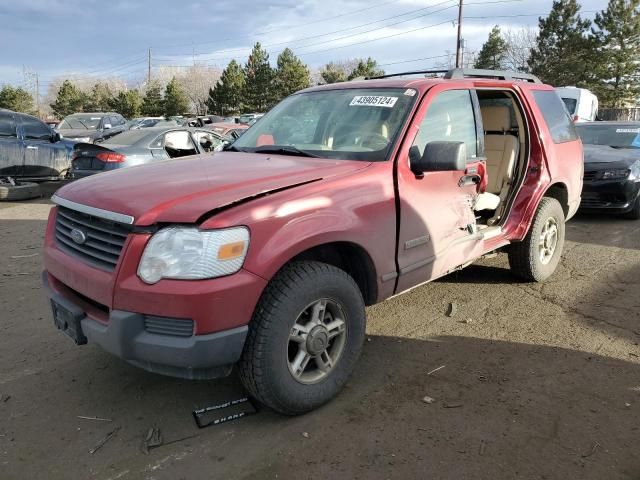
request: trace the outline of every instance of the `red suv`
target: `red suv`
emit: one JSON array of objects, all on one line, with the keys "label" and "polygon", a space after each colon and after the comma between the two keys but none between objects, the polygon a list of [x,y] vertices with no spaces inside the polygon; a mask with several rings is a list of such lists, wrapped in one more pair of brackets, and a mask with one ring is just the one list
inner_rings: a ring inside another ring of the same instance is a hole
[{"label": "red suv", "polygon": [[282,413],[299,414],[317,407],[337,395],[355,366],[365,337],[365,308],[467,265],[491,251],[505,250],[515,276],[530,281],[542,281],[553,273],[561,257],[567,221],[579,207],[582,177],[582,146],[555,90],[531,76],[506,72],[452,70],[413,77],[381,78],[312,87],[284,99],[224,152],[110,172],[71,183],[56,193],[46,232],[44,281],[50,296],[56,325],[80,344],[93,342],[128,362],[153,372],[191,379],[208,379],[226,375],[236,363],[245,386],[256,399]]}]

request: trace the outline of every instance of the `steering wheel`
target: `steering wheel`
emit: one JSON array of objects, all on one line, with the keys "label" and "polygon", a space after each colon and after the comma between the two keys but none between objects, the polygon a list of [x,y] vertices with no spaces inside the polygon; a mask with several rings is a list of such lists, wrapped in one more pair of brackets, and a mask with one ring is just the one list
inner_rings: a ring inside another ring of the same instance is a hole
[{"label": "steering wheel", "polygon": [[365,140],[371,139],[375,141],[370,142],[375,145],[376,143],[380,144],[384,146],[388,145],[389,141],[385,136],[379,133],[373,132],[369,132],[362,135],[359,140],[354,143],[359,146],[364,147]]}]

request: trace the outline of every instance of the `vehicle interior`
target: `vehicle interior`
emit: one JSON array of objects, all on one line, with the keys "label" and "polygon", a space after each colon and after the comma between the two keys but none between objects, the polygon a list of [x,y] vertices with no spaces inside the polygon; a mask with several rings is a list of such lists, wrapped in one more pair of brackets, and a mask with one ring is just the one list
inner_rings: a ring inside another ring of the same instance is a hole
[{"label": "vehicle interior", "polygon": [[514,96],[509,91],[493,90],[477,90],[483,122],[484,136],[484,151],[486,159],[487,176],[488,180],[486,191],[479,195],[474,206],[479,226],[487,226],[499,224],[507,211],[511,198],[520,184],[527,161],[527,130],[522,111]]},{"label": "vehicle interior", "polygon": [[170,158],[177,158],[197,154],[198,152],[188,131],[172,131],[166,133],[164,139],[164,148]]}]

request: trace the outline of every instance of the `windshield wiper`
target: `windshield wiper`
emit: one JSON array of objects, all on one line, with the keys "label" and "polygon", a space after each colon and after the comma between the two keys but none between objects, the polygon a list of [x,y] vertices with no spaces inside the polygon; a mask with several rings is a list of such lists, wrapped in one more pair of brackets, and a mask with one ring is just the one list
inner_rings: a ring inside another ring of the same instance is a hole
[{"label": "windshield wiper", "polygon": [[245,152],[247,151],[243,149],[235,146],[233,144],[229,144],[224,147],[223,146],[223,151],[230,151],[241,152]]},{"label": "windshield wiper", "polygon": [[299,149],[292,145],[266,145],[258,147],[253,151],[256,153],[270,153],[288,155],[302,156],[307,157],[320,158],[319,156],[303,150]]}]

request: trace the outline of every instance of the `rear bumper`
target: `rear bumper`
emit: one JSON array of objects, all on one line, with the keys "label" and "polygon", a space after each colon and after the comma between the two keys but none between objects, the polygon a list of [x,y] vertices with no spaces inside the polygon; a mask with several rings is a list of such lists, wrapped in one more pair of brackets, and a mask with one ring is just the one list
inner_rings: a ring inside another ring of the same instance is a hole
[{"label": "rear bumper", "polygon": [[187,337],[150,333],[145,329],[145,315],[138,313],[120,310],[111,310],[108,315],[108,322],[104,324],[93,319],[82,302],[75,301],[54,288],[49,281],[49,273],[43,272],[43,284],[49,298],[62,306],[80,320],[82,332],[90,342],[96,343],[108,352],[134,365],[151,372],[182,378],[195,379],[210,379],[228,375],[234,364],[240,359],[248,329],[246,325],[205,335],[192,335]]}]

